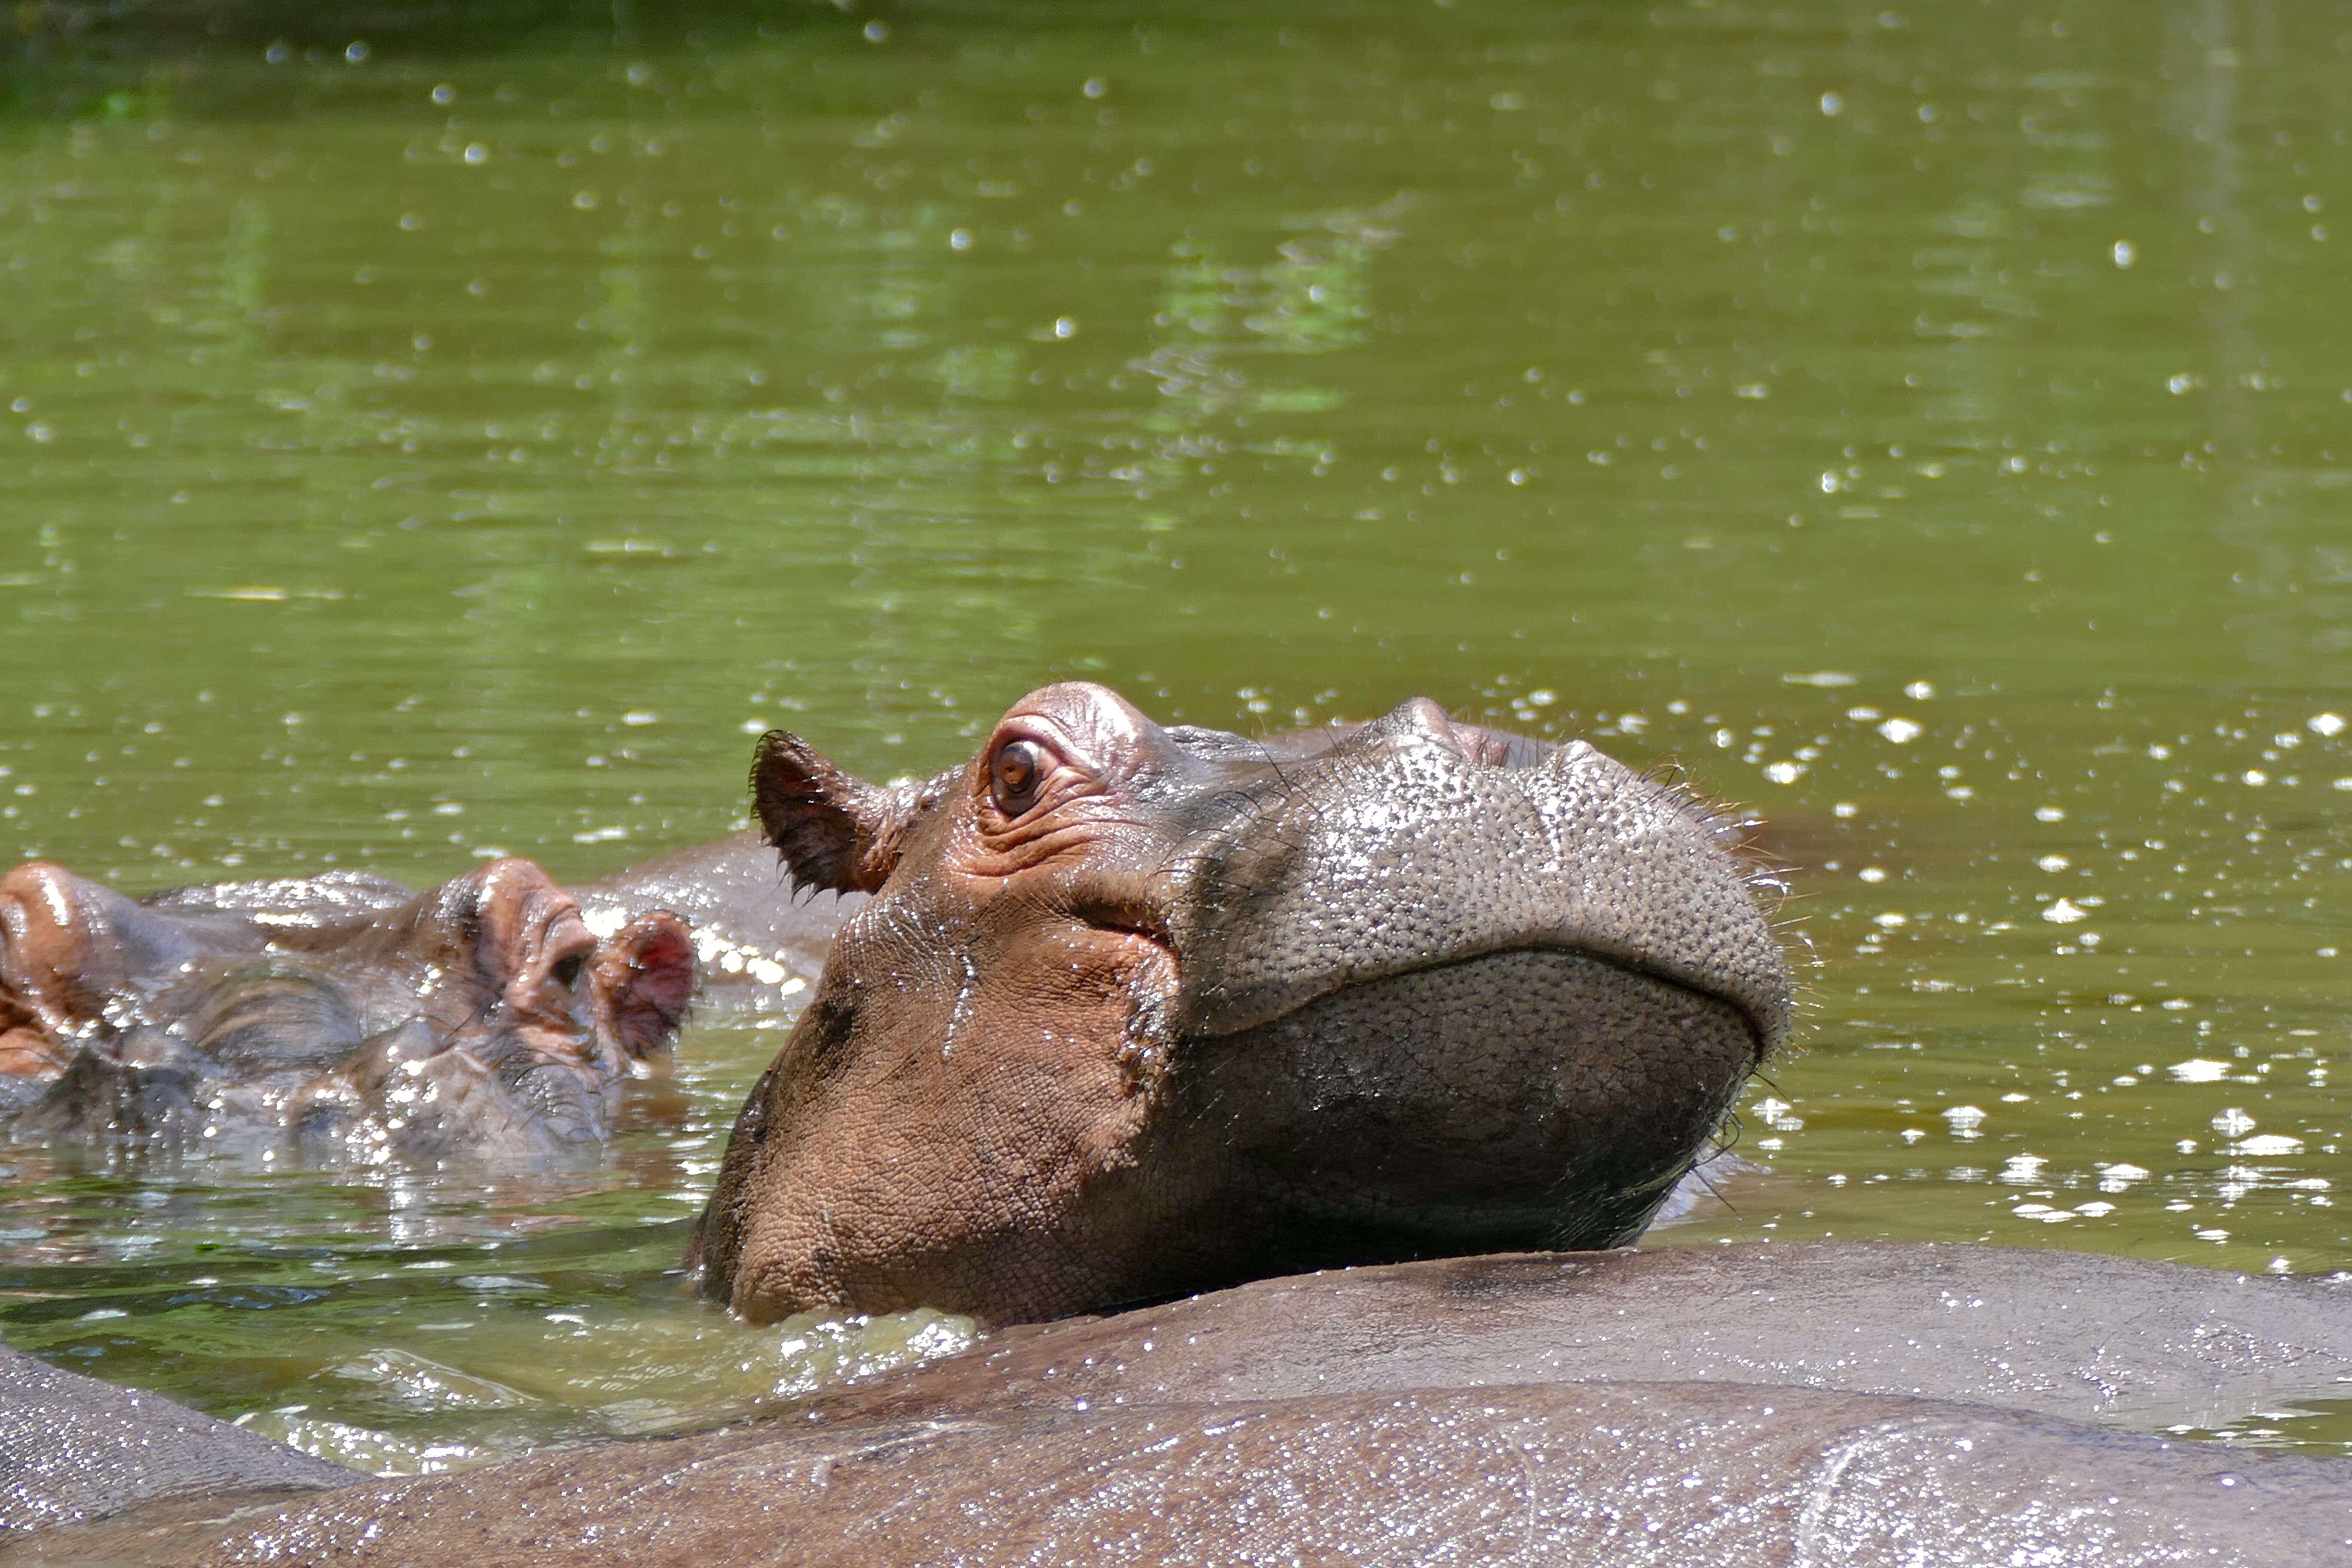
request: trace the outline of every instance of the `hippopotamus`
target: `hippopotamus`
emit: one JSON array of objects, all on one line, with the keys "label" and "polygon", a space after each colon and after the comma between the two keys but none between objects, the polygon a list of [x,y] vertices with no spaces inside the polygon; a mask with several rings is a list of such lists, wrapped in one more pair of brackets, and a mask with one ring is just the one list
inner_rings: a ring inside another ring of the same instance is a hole
[{"label": "hippopotamus", "polygon": [[1106,687],[1071,681],[1016,701],[967,763],[887,788],[855,778],[790,732],[762,738],[751,781],[758,820],[800,886],[868,895],[842,925],[814,995],[738,1119],[694,1247],[706,1291],[755,1321],[815,1309],[878,1313],[926,1305],[1001,1321],[1043,1319],[1302,1268],[1506,1249],[1610,1247],[1638,1235],[1790,1026],[1789,970],[1730,825],[1695,799],[1575,741],[1559,746],[1452,721],[1433,700],[1412,699],[1373,722],[1265,739],[1155,722]]},{"label": "hippopotamus", "polygon": [[0,1359],[0,1446],[15,1464],[0,1495],[0,1563],[203,1564],[260,1562],[673,1565],[1326,1561],[1731,1568],[1763,1563],[2319,1565],[2352,1554],[2352,1462],[2182,1441],[2135,1429],[2214,1418],[2352,1379],[2352,1286],[2034,1249],[1827,1242],[1444,1259],[1286,1277],[1105,1317],[995,1331],[958,1357],[889,1374],[722,1431],[535,1455],[454,1474],[391,1481],[354,1476],[159,1400],[16,1358]]},{"label": "hippopotamus", "polygon": [[575,900],[530,860],[505,857],[420,893],[364,872],[184,888],[134,900],[46,862],[26,862],[0,878],[0,1089],[16,1103],[6,1131],[16,1139],[87,1141],[112,1136],[310,1158],[550,1153],[599,1141],[620,1079],[671,1046],[695,981],[690,931],[674,912],[651,910],[601,937],[591,931]]},{"label": "hippopotamus", "polygon": [[760,836],[740,832],[566,889],[528,858],[498,858],[424,892],[360,871],[177,887],[134,899],[44,861],[26,862],[0,879],[0,1131],[14,1139],[205,1146],[263,1158],[375,1163],[389,1158],[594,1156],[623,1079],[656,1065],[669,1050],[698,983],[791,994],[808,987],[852,899],[796,897]]}]

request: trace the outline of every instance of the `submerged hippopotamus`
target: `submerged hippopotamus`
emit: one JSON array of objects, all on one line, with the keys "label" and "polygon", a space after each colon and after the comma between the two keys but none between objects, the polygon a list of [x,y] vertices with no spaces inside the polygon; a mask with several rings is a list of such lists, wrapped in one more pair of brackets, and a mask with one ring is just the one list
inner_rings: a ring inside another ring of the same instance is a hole
[{"label": "submerged hippopotamus", "polygon": [[387,1481],[355,1476],[204,1416],[0,1351],[0,1445],[16,1465],[0,1493],[1,1563],[215,1564],[261,1562],[730,1568],[740,1564],[1265,1562],[1535,1563],[1573,1568],[1749,1568],[1758,1563],[1975,1568],[2011,1563],[2315,1567],[2352,1558],[2352,1463],[2170,1439],[2127,1428],[2214,1421],[2352,1379],[2352,1292],[2341,1285],[2041,1250],[1832,1242],[1443,1260],[1285,1278],[1105,1318],[996,1331],[960,1356],[854,1386],[774,1418],[697,1436],[562,1450],[450,1475]]},{"label": "submerged hippopotamus", "polygon": [[889,789],[851,778],[794,735],[766,736],[751,780],[759,819],[799,884],[872,895],[843,925],[814,1000],[741,1112],[695,1244],[706,1290],[759,1321],[816,1307],[877,1312],[929,1305],[1002,1321],[1040,1319],[1304,1268],[1513,1248],[1614,1247],[1638,1234],[1790,1025],[1789,973],[1728,826],[1685,796],[1578,742],[1557,746],[1452,721],[1433,701],[1412,700],[1373,723],[1265,740],[1155,722],[1099,685],[1051,685],[1013,705],[969,763]]},{"label": "submerged hippopotamus", "polygon": [[134,900],[45,862],[26,862],[0,878],[0,1095],[13,1103],[7,1133],[26,1140],[133,1139],[309,1157],[548,1153],[599,1140],[620,1079],[671,1045],[695,981],[690,931],[674,912],[650,910],[599,938],[583,920],[579,902],[529,859],[499,858],[422,893],[362,872],[190,887]]},{"label": "submerged hippopotamus", "polygon": [[760,987],[785,995],[807,988],[851,900],[796,897],[762,839],[744,832],[565,889],[527,858],[493,859],[423,893],[361,871],[184,887],[133,899],[45,862],[24,863],[0,879],[0,1136],[186,1146],[327,1162],[462,1155],[509,1161],[597,1149],[622,1080],[668,1052],[700,973],[710,985]]}]

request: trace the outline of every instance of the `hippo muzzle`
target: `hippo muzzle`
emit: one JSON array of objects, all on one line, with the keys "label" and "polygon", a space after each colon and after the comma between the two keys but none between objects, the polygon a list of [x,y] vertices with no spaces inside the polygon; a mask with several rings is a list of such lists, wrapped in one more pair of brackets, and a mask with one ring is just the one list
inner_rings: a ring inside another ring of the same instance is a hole
[{"label": "hippo muzzle", "polygon": [[1612,1246],[1637,1234],[1790,1025],[1786,963],[1720,825],[1681,795],[1580,743],[1559,747],[1455,723],[1419,699],[1365,726],[1261,742],[1200,728],[1161,728],[1100,687],[1049,687],[1013,707],[970,765],[889,791],[847,778],[792,736],[769,736],[753,779],[761,818],[800,880],[875,893],[844,930],[813,1005],[745,1108],[697,1241],[707,1288],[756,1319],[818,1306],[884,1311],[924,1303],[1003,1320],[1052,1316],[1302,1268],[1516,1247]]}]

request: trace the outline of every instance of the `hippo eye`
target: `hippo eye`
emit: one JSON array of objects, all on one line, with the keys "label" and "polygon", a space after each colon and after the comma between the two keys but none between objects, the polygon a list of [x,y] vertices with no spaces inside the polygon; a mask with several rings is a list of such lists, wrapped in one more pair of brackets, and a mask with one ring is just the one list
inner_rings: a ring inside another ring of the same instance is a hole
[{"label": "hippo eye", "polygon": [[569,990],[575,984],[583,971],[586,954],[574,952],[560,959],[551,966],[551,974],[560,986]]},{"label": "hippo eye", "polygon": [[1045,770],[1046,758],[1043,749],[1034,742],[1016,739],[1004,744],[996,753],[991,767],[991,790],[995,805],[1008,816],[1019,816],[1034,804]]}]

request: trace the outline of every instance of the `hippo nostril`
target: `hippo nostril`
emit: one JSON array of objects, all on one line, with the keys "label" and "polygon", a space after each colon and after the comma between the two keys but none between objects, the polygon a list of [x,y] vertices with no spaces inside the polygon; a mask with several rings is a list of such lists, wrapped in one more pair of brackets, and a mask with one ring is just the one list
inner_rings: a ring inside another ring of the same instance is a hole
[{"label": "hippo nostril", "polygon": [[1414,698],[1402,704],[1364,732],[1391,738],[1412,737],[1434,743],[1449,753],[1478,766],[1518,770],[1541,764],[1556,749],[1551,743],[1524,735],[1452,720],[1439,704],[1428,698]]},{"label": "hippo nostril", "polygon": [[1443,708],[1433,699],[1416,697],[1401,703],[1388,717],[1395,725],[1395,733],[1415,735],[1434,742],[1457,754],[1468,757],[1471,752]]}]

